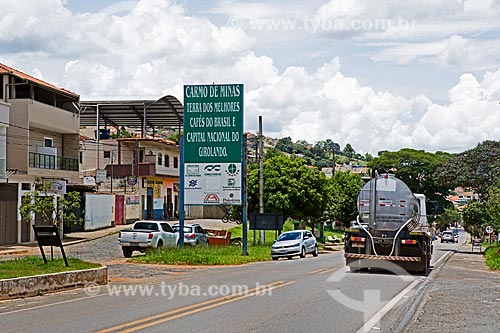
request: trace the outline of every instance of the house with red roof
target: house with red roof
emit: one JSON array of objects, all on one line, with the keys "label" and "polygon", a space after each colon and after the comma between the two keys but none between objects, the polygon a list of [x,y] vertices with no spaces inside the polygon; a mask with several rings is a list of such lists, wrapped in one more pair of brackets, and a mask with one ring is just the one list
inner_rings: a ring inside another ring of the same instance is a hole
[{"label": "house with red roof", "polygon": [[[0,63],[0,203],[0,245],[10,244],[35,240],[29,223],[22,223],[18,212],[23,194],[32,190],[35,177],[40,177],[45,181],[64,182],[67,191],[72,191],[71,187],[79,185],[79,130],[80,126],[78,104],[80,96],[74,92],[61,88],[20,71]],[[41,219],[35,215],[35,223],[40,225]]]}]

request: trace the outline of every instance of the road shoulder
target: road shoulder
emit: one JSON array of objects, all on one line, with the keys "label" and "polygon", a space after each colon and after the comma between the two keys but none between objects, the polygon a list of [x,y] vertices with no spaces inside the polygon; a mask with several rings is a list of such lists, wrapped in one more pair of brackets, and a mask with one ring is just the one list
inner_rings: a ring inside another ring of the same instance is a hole
[{"label": "road shoulder", "polygon": [[470,245],[465,244],[460,247],[447,261],[430,281],[427,289],[413,317],[406,326],[404,332],[433,332],[445,329],[452,332],[463,332],[467,331],[484,332],[498,332],[498,323],[500,316],[498,309],[498,303],[500,299],[500,272],[491,271],[486,265],[484,256],[477,251],[471,252]]}]

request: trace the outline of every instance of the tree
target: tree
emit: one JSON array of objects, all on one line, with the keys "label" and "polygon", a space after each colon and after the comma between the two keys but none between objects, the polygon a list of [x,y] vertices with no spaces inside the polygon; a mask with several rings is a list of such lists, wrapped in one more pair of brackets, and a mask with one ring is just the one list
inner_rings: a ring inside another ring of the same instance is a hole
[{"label": "tree", "polygon": [[278,149],[273,147],[269,147],[268,149],[267,147],[264,153],[264,158],[265,160],[270,159],[274,157],[283,155],[282,151],[281,151]]},{"label": "tree", "polygon": [[275,148],[287,153],[292,154],[294,151],[293,143],[290,137],[286,137],[284,138],[278,139],[277,144],[276,142]]},{"label": "tree", "polygon": [[[447,162],[451,155],[446,153],[440,152],[432,153],[421,150],[417,150],[406,148],[396,152],[382,151],[378,153],[379,157],[375,158],[368,163],[368,167],[378,171],[380,174],[389,172],[394,173],[397,178],[403,180],[413,193],[423,193],[429,201],[437,204],[438,209],[435,213],[443,212],[445,208],[452,204],[446,200],[446,196],[452,187],[448,183],[442,182],[438,182],[436,175],[436,170],[442,165]],[[433,207],[429,206],[428,214]]]},{"label": "tree", "polygon": [[349,172],[338,172],[334,174],[332,178],[330,178],[328,184],[329,200],[327,204],[325,216],[330,220],[339,220],[346,223],[355,219],[357,214],[357,209],[356,204],[358,195],[363,185],[363,182],[359,175],[353,174]]},{"label": "tree", "polygon": [[445,208],[443,213],[440,214],[437,218],[435,222],[436,222],[440,229],[445,230],[447,226],[451,226],[456,222],[460,220],[460,213],[454,208]]},{"label": "tree", "polygon": [[56,199],[56,195],[50,192],[52,184],[49,182],[43,182],[41,178],[36,177],[34,182],[35,190],[27,193],[23,196],[21,206],[19,210],[22,219],[27,222],[31,221],[33,214],[38,214],[45,223],[56,225],[62,222],[69,225],[82,223],[82,219],[77,217],[74,212],[75,209],[80,207],[80,197],[78,191],[70,192]]},{"label": "tree", "polygon": [[492,185],[488,190],[488,199],[486,203],[486,209],[488,213],[491,218],[491,224],[496,231],[500,230],[500,185]]},{"label": "tree", "polygon": [[[311,168],[307,166],[304,159],[298,158],[290,158],[284,155],[280,155],[264,161],[264,199],[266,212],[281,212],[285,220],[288,218],[299,220],[311,226],[321,217],[326,206],[326,187],[327,183],[326,176],[316,168]],[[249,166],[248,177],[248,198],[250,211],[258,211],[258,166],[254,164]]]},{"label": "tree", "polygon": [[463,212],[463,217],[464,227],[467,232],[474,236],[481,236],[483,229],[486,225],[491,224],[491,218],[487,210],[484,202],[478,201],[473,201],[467,205]]},{"label": "tree", "polygon": [[177,131],[175,131],[171,133],[165,138],[168,140],[175,142],[177,144],[179,144],[179,132]]},{"label": "tree", "polygon": [[455,187],[459,186],[472,188],[478,195],[483,202],[487,202],[488,192],[488,188],[496,182],[500,176],[500,142],[494,141],[484,141],[473,148],[450,158],[446,163],[436,170],[437,177],[441,183],[446,183],[451,184]]},{"label": "tree", "polygon": [[348,157],[349,159],[353,157],[356,152],[355,151],[351,145],[350,143],[347,143],[345,147],[342,152],[344,156]]}]

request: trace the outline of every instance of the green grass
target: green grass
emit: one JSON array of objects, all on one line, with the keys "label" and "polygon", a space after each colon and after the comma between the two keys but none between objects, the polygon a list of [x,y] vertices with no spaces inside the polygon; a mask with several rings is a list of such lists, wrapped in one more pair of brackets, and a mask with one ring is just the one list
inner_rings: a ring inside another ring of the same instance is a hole
[{"label": "green grass", "polygon": [[492,246],[489,246],[485,251],[486,263],[489,267],[490,269],[495,270],[499,270],[500,268],[500,245],[496,245]]},{"label": "green grass", "polygon": [[49,257],[46,265],[41,257],[32,256],[28,256],[17,259],[4,261],[0,261],[0,279],[4,279],[37,275],[61,272],[67,271],[80,270],[101,267],[100,264],[86,262],[79,259],[67,258],[68,260],[69,267],[66,267],[62,258],[57,258],[52,261]]},{"label": "green grass", "polygon": [[[333,229],[333,231],[324,231],[325,241],[327,236],[332,236],[332,237],[336,236],[338,239],[342,239],[343,229]],[[266,230],[265,235],[266,243],[272,243],[276,239],[277,235],[276,231],[270,230]],[[229,230],[231,233],[231,237],[242,237],[242,224],[234,227]],[[284,223],[282,232],[290,231],[294,229],[294,224],[289,220]],[[248,240],[249,244],[253,244],[253,230],[248,230]],[[257,231],[256,233],[257,243],[260,238],[260,231]]]},{"label": "green grass", "polygon": [[182,249],[174,248],[165,248],[160,251],[150,251],[145,255],[128,260],[130,261],[144,263],[183,265],[237,265],[260,261],[267,261],[272,260],[270,253],[271,250],[269,245],[248,246],[248,256],[242,256],[242,249],[237,246],[223,246],[219,247],[211,246],[186,247]]}]

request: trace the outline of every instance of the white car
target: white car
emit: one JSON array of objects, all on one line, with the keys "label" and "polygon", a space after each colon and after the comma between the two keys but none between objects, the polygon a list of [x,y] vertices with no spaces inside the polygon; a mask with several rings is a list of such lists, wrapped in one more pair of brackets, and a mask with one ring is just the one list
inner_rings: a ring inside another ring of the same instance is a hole
[{"label": "white car", "polygon": [[145,252],[147,249],[152,248],[173,247],[177,246],[178,238],[178,234],[174,232],[168,223],[161,221],[155,221],[141,220],[134,223],[132,229],[122,230],[119,234],[119,243],[122,247],[124,257],[129,258],[132,256],[133,251]]},{"label": "white car", "polygon": [[308,230],[295,230],[282,233],[272,246],[271,255],[273,260],[277,260],[281,257],[286,257],[290,259],[294,256],[299,255],[302,259],[309,253],[316,257],[318,254],[318,247],[315,236]]},{"label": "white car", "polygon": [[[209,238],[207,233],[200,224],[185,224],[183,229],[184,237],[184,245],[189,245],[193,246],[198,245],[208,245],[209,241]],[[178,223],[172,226],[173,231],[179,234],[180,227]]]}]

